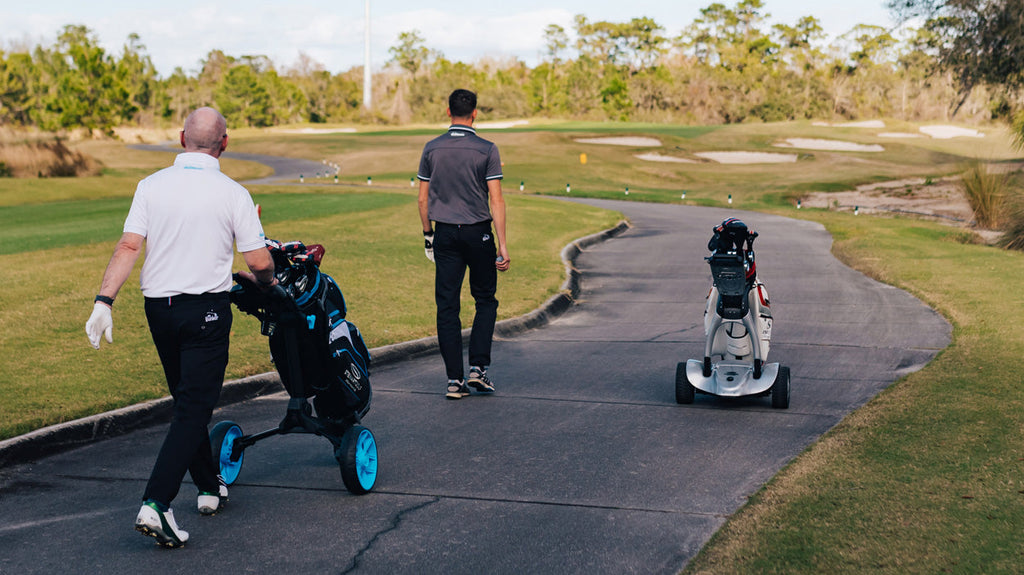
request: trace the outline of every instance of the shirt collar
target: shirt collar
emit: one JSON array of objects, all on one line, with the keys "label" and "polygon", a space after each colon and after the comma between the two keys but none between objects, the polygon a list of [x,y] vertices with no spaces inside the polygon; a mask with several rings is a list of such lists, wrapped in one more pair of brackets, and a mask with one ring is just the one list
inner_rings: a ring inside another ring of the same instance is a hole
[{"label": "shirt collar", "polygon": [[182,152],[177,155],[174,162],[174,166],[190,169],[207,169],[220,170],[219,160],[207,154],[199,152]]},{"label": "shirt collar", "polygon": [[454,130],[464,131],[472,133],[472,134],[476,134],[476,131],[473,127],[461,124],[454,124],[449,127],[448,131],[450,132]]}]

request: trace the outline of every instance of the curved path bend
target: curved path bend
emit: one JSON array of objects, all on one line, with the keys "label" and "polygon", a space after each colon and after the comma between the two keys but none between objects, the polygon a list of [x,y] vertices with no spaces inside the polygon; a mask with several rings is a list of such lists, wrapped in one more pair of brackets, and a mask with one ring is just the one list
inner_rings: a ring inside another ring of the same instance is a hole
[{"label": "curved path bend", "polygon": [[[246,450],[244,468],[225,511],[210,519],[195,513],[193,487],[186,485],[175,505],[176,517],[193,538],[183,550],[163,552],[131,530],[138,500],[165,429],[161,425],[0,471],[0,573],[105,572],[262,572],[395,574],[676,573],[747,498],[821,434],[903,374],[919,369],[950,341],[950,325],[915,298],[845,267],[830,255],[831,237],[817,224],[768,215],[711,208],[581,200],[626,213],[634,226],[617,238],[585,250],[577,260],[583,287],[578,304],[546,326],[495,343],[492,375],[499,393],[446,402],[442,361],[434,354],[389,364],[373,372],[374,403],[365,421],[378,438],[381,468],[375,492],[357,497],[344,490],[328,441],[308,435],[274,437]],[[775,321],[771,357],[793,369],[791,408],[771,410],[768,398],[724,401],[700,395],[692,406],[674,404],[675,364],[702,354],[702,311],[711,276],[703,259],[711,228],[725,217],[738,215],[761,235],[756,244],[760,274],[770,290]],[[281,393],[220,408],[214,420],[233,419],[249,432],[275,427],[283,415],[287,398]]]}]

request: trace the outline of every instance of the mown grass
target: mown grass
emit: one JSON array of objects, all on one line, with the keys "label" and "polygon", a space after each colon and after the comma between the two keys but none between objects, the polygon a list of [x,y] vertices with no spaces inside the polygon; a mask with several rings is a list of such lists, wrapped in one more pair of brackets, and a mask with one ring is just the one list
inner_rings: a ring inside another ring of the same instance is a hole
[{"label": "mown grass", "polygon": [[[5,249],[0,258],[0,268],[6,287],[0,294],[0,348],[4,349],[0,370],[0,440],[32,429],[166,395],[166,385],[148,333],[138,286],[138,268],[122,290],[115,307],[114,344],[95,352],[85,341],[83,326],[128,206],[127,199],[48,204],[67,216],[57,228],[67,231],[50,237],[34,237],[31,232],[53,222],[52,213],[30,204],[1,239],[22,238],[15,250]],[[322,267],[340,283],[350,307],[350,319],[359,325],[371,347],[431,335],[434,321],[432,268],[424,256],[414,193],[346,193],[320,188],[319,193],[279,194],[264,186],[254,196],[263,205],[265,230],[269,237],[324,244],[328,252]],[[564,277],[558,252],[571,239],[614,225],[618,215],[587,207],[528,197],[509,198],[509,231],[514,269],[500,278],[501,319],[529,312],[558,289]],[[266,344],[254,319],[236,312],[228,379],[272,371]],[[467,287],[464,320],[468,326],[472,311]],[[101,209],[84,213],[93,202]],[[234,268],[245,269],[239,257]]]}]

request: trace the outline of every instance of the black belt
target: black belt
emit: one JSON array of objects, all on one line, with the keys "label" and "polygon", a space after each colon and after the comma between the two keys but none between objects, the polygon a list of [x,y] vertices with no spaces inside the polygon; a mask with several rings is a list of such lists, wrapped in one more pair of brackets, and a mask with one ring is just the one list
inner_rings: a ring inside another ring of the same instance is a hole
[{"label": "black belt", "polygon": [[479,226],[483,226],[485,225],[489,227],[493,220],[485,220],[480,222],[469,224],[454,224],[442,222],[435,222],[435,227],[445,227],[443,226],[458,228]]},{"label": "black belt", "polygon": [[217,301],[223,299],[229,299],[229,292],[209,292],[201,294],[180,294],[169,296],[153,298],[151,297],[145,297],[145,302],[160,303],[165,303],[168,307],[178,303],[184,303],[192,301]]}]

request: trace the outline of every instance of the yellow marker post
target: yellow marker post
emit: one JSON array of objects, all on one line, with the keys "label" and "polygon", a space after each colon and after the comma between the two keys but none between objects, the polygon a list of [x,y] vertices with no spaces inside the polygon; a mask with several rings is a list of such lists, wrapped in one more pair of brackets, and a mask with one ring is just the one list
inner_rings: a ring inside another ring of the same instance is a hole
[{"label": "yellow marker post", "polygon": [[587,163],[587,154],[585,153],[581,153],[579,158],[582,165],[586,165]]}]

